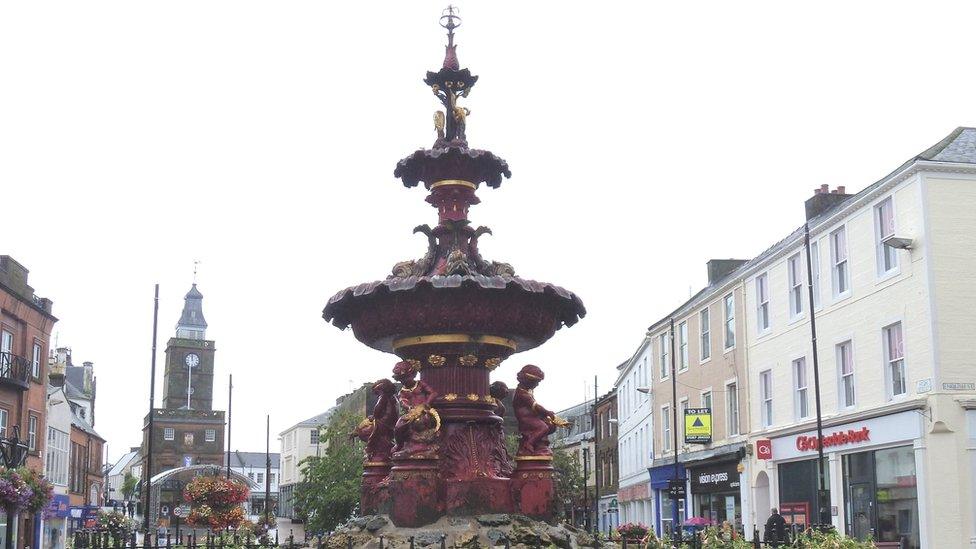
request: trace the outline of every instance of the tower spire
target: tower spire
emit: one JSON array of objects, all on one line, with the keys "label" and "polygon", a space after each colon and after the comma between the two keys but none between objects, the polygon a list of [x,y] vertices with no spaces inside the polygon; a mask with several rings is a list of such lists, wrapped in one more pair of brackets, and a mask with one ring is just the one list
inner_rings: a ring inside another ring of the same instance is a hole
[{"label": "tower spire", "polygon": [[205,339],[207,324],[204,317],[202,309],[202,303],[203,295],[197,288],[195,281],[184,298],[184,307],[180,318],[176,326],[176,338],[201,340]]}]

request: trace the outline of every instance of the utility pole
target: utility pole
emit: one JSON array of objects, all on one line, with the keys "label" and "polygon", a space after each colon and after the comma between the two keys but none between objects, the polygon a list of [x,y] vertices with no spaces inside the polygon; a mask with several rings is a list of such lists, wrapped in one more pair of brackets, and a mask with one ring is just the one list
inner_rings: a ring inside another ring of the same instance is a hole
[{"label": "utility pole", "polygon": [[598,423],[599,416],[597,411],[598,391],[598,380],[596,375],[594,375],[594,395],[593,410],[594,448],[594,463],[595,485],[595,492],[593,506],[593,515],[594,519],[592,531],[594,533],[599,530],[600,520],[599,507],[601,474],[603,469],[600,457],[599,446],[600,427],[603,425]]},{"label": "utility pole", "polygon": [[152,462],[153,454],[153,443],[154,431],[153,427],[154,405],[154,397],[156,370],[157,339],[159,292],[159,284],[156,283],[154,293],[154,305],[152,339],[152,346],[150,387],[147,444],[146,469],[143,474],[145,478],[145,504],[143,508],[143,526],[145,534],[148,536],[151,511],[151,480],[153,472]]},{"label": "utility pole", "polygon": [[265,523],[270,529],[270,509],[271,505],[270,494],[270,479],[271,469],[270,446],[270,415],[266,415],[266,463],[265,486]]},{"label": "utility pole", "polygon": [[[670,354],[670,371],[672,382],[672,414],[673,420],[672,429],[674,452],[674,464],[672,485],[676,484],[680,479],[679,473],[678,450],[678,437],[677,390],[675,361],[674,326],[673,316],[670,320],[669,338]],[[675,538],[680,542],[681,540],[681,529],[679,513],[679,498],[672,494],[672,527]]]},{"label": "utility pole", "polygon": [[229,374],[228,408],[227,425],[227,446],[226,450],[227,454],[226,473],[226,478],[231,479],[231,430],[232,408],[232,392],[233,388],[232,379],[232,374]]},{"label": "utility pole", "polygon": [[814,305],[814,291],[812,277],[811,250],[810,246],[809,223],[804,223],[804,240],[807,268],[808,295],[811,333],[812,355],[815,391],[818,463],[818,495],[817,499],[818,511],[818,524],[825,529],[831,524],[831,516],[829,508],[829,492],[826,485],[826,477],[824,465],[823,435],[819,370],[817,338]]}]

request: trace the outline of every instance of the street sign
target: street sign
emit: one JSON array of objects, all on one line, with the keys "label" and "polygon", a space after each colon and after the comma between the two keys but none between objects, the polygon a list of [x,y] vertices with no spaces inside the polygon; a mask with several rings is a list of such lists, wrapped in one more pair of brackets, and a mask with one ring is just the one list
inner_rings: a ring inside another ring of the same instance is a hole
[{"label": "street sign", "polygon": [[668,489],[669,497],[672,499],[682,499],[686,498],[686,487],[684,479],[679,479],[677,480],[669,480]]},{"label": "street sign", "polygon": [[690,408],[685,410],[684,422],[685,443],[700,444],[707,444],[711,442],[712,438],[712,420],[710,408]]},{"label": "street sign", "polygon": [[177,517],[182,518],[186,518],[190,513],[191,509],[189,505],[185,504],[181,504],[173,510],[173,514]]}]

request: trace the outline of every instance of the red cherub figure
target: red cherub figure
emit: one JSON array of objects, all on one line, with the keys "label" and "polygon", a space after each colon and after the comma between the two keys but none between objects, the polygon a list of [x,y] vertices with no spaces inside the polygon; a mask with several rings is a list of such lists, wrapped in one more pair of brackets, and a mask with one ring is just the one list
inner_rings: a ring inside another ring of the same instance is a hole
[{"label": "red cherub figure", "polygon": [[394,431],[395,442],[394,453],[403,453],[411,455],[431,449],[437,438],[440,427],[440,416],[431,405],[438,395],[428,384],[415,378],[420,367],[418,361],[408,361],[397,362],[393,370],[393,378],[402,384],[398,397],[403,414],[397,419]]},{"label": "red cherub figure", "polygon": [[520,434],[520,443],[516,456],[547,456],[552,454],[549,444],[548,436],[554,432],[558,426],[565,424],[565,422],[536,402],[533,391],[544,378],[544,374],[539,367],[532,365],[526,365],[517,374],[518,385],[513,396],[513,406]]},{"label": "red cherub figure", "polygon": [[374,384],[372,390],[378,397],[371,417],[372,421],[372,429],[365,449],[367,462],[378,463],[384,463],[390,460],[392,451],[395,425],[399,416],[399,412],[395,395],[397,387],[388,379],[381,379]]}]

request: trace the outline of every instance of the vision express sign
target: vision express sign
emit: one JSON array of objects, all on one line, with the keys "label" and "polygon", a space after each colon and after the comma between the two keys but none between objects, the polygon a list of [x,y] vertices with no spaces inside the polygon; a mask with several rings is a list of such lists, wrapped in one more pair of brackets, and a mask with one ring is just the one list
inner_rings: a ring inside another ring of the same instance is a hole
[{"label": "vision express sign", "polygon": [[710,467],[692,469],[689,474],[691,481],[693,493],[734,491],[738,491],[740,484],[740,476],[737,469],[737,463],[734,462]]}]

